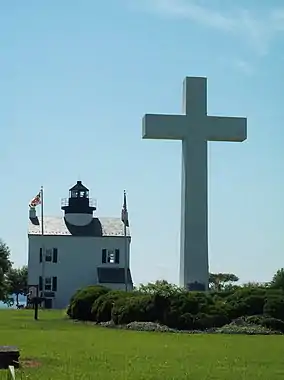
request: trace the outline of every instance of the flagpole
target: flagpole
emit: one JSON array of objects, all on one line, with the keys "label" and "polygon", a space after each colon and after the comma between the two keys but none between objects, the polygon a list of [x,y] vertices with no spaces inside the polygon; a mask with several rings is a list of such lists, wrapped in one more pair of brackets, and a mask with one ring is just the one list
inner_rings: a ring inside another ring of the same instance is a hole
[{"label": "flagpole", "polygon": [[44,206],[43,191],[43,186],[41,186],[41,192],[40,190],[41,196],[41,234],[43,237],[44,233],[44,229],[43,218],[44,218],[43,213]]},{"label": "flagpole", "polygon": [[128,290],[128,256],[127,243],[128,245],[127,238],[127,228],[129,225],[128,215],[126,197],[126,191],[124,190],[123,204],[122,213],[122,219],[124,226],[124,269],[125,289],[126,293]]},{"label": "flagpole", "polygon": [[124,224],[124,244],[125,262],[124,270],[125,284],[125,290],[127,293],[128,289],[128,263],[127,246],[127,227],[125,222]]},{"label": "flagpole", "polygon": [[41,186],[41,192],[40,190],[41,198],[41,234],[42,240],[41,244],[42,252],[42,295],[44,295],[45,275],[45,256],[44,237],[44,193],[43,186]]}]

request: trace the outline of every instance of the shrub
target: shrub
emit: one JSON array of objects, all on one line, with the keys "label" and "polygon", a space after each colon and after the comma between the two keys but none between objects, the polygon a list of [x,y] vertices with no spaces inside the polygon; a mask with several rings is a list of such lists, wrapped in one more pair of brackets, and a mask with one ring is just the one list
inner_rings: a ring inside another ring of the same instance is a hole
[{"label": "shrub", "polygon": [[207,306],[205,314],[210,315],[224,315],[225,317],[229,319],[229,316],[230,304],[224,300],[216,298],[214,299],[214,303]]},{"label": "shrub", "polygon": [[100,323],[101,322],[107,322],[111,320],[112,309],[114,305],[115,302],[121,299],[123,303],[124,301],[125,303],[125,298],[133,296],[136,293],[130,293],[122,291],[110,291],[110,292],[103,294],[94,301],[96,302],[93,303],[91,312],[92,316],[92,320]]},{"label": "shrub", "polygon": [[188,313],[185,313],[180,316],[178,315],[177,317],[176,328],[180,330],[194,330],[195,328],[195,318],[192,314]]},{"label": "shrub", "polygon": [[150,322],[155,323],[179,330],[205,330],[222,327],[237,319],[244,323],[251,325],[283,331],[284,315],[284,294],[283,290],[255,286],[240,288],[224,292],[189,292],[183,289],[175,288],[166,283],[162,282],[144,288],[140,291],[128,293],[121,291],[112,291],[101,286],[90,286],[76,292],[71,298],[67,313],[72,319],[87,320],[92,320],[100,323],[112,320],[116,325],[127,324],[133,322]]},{"label": "shrub", "polygon": [[228,314],[229,318],[232,319],[238,318],[242,316],[251,315],[258,315],[263,313],[263,309],[265,302],[265,293],[261,294],[245,294],[245,297],[241,298],[236,297],[232,297],[230,302],[227,300]]},{"label": "shrub", "polygon": [[187,313],[180,315],[177,313],[175,314],[170,314],[172,319],[169,327],[176,328],[180,330],[189,330],[187,331],[196,330],[206,330],[223,326],[230,322],[230,321],[226,315],[208,315],[201,313],[194,315]]},{"label": "shrub", "polygon": [[102,295],[107,293],[111,290],[102,286],[88,286],[88,287],[78,290],[74,296],[71,299],[70,305],[67,312],[70,318],[75,319],[87,321],[88,320],[92,320],[92,316],[91,312],[93,303],[97,299]]},{"label": "shrub", "polygon": [[274,331],[278,331],[284,333],[284,323],[282,320],[270,317],[271,318],[261,315],[259,316],[250,316],[245,319],[246,322],[251,324],[258,325],[262,326]]},{"label": "shrub", "polygon": [[261,325],[263,318],[264,318],[263,315],[255,315],[251,316],[246,316],[241,318],[241,319],[243,322],[244,323],[248,323],[256,325]]},{"label": "shrub", "polygon": [[266,300],[263,311],[263,314],[277,319],[284,320],[284,297],[278,296],[274,296],[276,297],[270,297]]},{"label": "shrub", "polygon": [[165,319],[166,323],[165,325],[169,327],[169,328],[181,330],[193,330],[197,327],[196,326],[195,316],[190,313],[188,313],[180,314],[178,310],[168,310]]},{"label": "shrub", "polygon": [[247,315],[247,305],[242,301],[236,302],[238,301],[228,302],[227,304],[227,312],[230,319],[233,320],[238,318],[244,315]]},{"label": "shrub", "polygon": [[186,292],[186,290],[173,284],[171,284],[164,280],[159,280],[154,283],[149,283],[146,285],[140,284],[140,285],[137,290],[141,295],[158,295],[168,297],[168,296]]},{"label": "shrub", "polygon": [[262,294],[256,295],[258,294],[254,295],[252,293],[252,295],[244,299],[245,304],[246,302],[247,308],[247,313],[251,315],[257,315],[262,313],[265,302],[265,294],[261,295]]},{"label": "shrub", "polygon": [[184,322],[184,318],[180,319],[182,315],[196,315],[199,313],[207,313],[209,307],[213,307],[214,303],[213,299],[211,295],[203,292],[187,292],[179,294],[169,297],[166,304],[163,313],[160,317],[161,323],[170,327],[177,328],[183,328]]},{"label": "shrub", "polygon": [[160,321],[158,322],[164,323],[164,319],[165,311],[169,309],[171,306],[171,299],[177,297],[178,295],[179,294],[173,295],[165,295],[155,294],[152,299],[151,302],[153,304],[153,308],[152,313],[154,313],[151,318],[153,318],[150,320]]},{"label": "shrub", "polygon": [[71,319],[72,317],[71,305],[72,305],[74,301],[74,300],[77,295],[82,289],[78,289],[80,290],[77,290],[71,298],[69,302],[69,304],[67,308],[66,313]]},{"label": "shrub", "polygon": [[189,327],[186,327],[192,323],[192,315],[189,313],[185,313],[181,314],[178,309],[170,308],[169,309],[165,311],[163,319],[161,322],[171,328],[183,329],[187,329]]},{"label": "shrub", "polygon": [[274,318],[264,318],[261,324],[261,325],[266,327],[272,330],[277,331],[284,333],[284,323],[282,320]]},{"label": "shrub", "polygon": [[[134,293],[133,297],[122,300],[123,299],[116,301],[114,307],[112,317],[116,324],[120,324],[129,323],[133,321],[141,321],[158,322],[163,324],[165,311],[169,308],[170,302],[170,296],[157,293],[152,294],[148,294]],[[174,298],[177,296],[173,296]]]},{"label": "shrub", "polygon": [[264,297],[266,293],[267,289],[260,287],[243,287],[245,288],[240,288],[232,293],[227,299],[229,302],[234,301],[240,301],[251,296],[260,296]]},{"label": "shrub", "polygon": [[153,300],[153,296],[149,295],[145,295],[143,296],[131,297],[121,300],[121,299],[114,303],[112,310],[112,319],[114,323],[118,325],[127,324],[131,322],[155,322],[155,316],[156,318],[155,310],[155,306]]},{"label": "shrub", "polygon": [[194,329],[199,330],[206,330],[214,328],[218,328],[230,323],[230,322],[229,318],[225,315],[210,315],[200,314],[195,317]]}]

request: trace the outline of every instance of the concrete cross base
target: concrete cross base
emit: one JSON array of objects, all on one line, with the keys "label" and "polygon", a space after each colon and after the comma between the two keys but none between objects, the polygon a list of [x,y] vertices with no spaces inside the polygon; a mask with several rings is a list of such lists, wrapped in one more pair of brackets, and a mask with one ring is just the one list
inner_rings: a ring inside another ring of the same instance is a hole
[{"label": "concrete cross base", "polygon": [[13,346],[0,346],[0,369],[8,369],[9,366],[14,366],[15,368],[19,368],[19,361],[20,353],[18,348]]},{"label": "concrete cross base", "polygon": [[204,291],[208,290],[205,284],[197,282],[198,281],[196,281],[192,283],[188,283],[186,287],[188,289],[186,290],[193,291]]}]

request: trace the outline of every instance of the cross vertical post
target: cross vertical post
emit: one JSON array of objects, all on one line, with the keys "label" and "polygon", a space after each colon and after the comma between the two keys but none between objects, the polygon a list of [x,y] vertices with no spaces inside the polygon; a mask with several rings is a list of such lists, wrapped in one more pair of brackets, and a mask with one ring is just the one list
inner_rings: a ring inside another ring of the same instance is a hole
[{"label": "cross vertical post", "polygon": [[[181,220],[180,243],[180,284],[192,290],[207,290],[209,277],[208,260],[208,232],[207,209],[207,142],[200,140],[196,141],[188,139],[182,141],[182,165],[181,188]],[[204,284],[204,289],[200,284]],[[202,166],[202,172],[199,170]]]}]

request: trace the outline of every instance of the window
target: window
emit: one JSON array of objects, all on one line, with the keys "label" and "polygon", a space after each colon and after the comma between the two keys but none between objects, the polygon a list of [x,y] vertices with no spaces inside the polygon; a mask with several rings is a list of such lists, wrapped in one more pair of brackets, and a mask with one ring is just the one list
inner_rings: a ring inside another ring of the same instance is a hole
[{"label": "window", "polygon": [[102,252],[102,263],[117,264],[119,264],[119,249],[111,250],[103,249]]},{"label": "window", "polygon": [[115,254],[114,250],[108,250],[107,255],[107,262],[112,264],[115,263]]},{"label": "window", "polygon": [[44,290],[43,287],[43,279],[41,275],[39,278],[39,291],[43,291],[41,290],[48,291],[53,291],[53,292],[57,291],[57,277],[46,277],[44,280]]},{"label": "window", "polygon": [[53,248],[53,263],[57,263],[58,261],[58,249],[57,248]]},{"label": "window", "polygon": [[39,279],[39,291],[42,291],[43,289],[43,285],[42,276],[40,276]]},{"label": "window", "polygon": [[103,249],[102,252],[102,263],[106,263],[107,250],[105,249]]},{"label": "window", "polygon": [[120,253],[119,249],[116,249],[115,252],[115,263],[118,264],[119,264],[120,260]]},{"label": "window", "polygon": [[[45,260],[46,262],[50,262],[57,263],[58,261],[58,250],[57,248],[54,248],[50,249],[46,249],[45,254]],[[40,263],[41,263],[43,259],[43,251],[41,247],[40,250],[39,259]]]},{"label": "window", "polygon": [[48,262],[52,262],[52,249],[48,249],[46,250],[45,261]]},{"label": "window", "polygon": [[78,196],[78,191],[76,190],[72,190],[71,193],[71,198],[77,198]]},{"label": "window", "polygon": [[52,277],[52,291],[55,291],[53,292],[57,291],[57,277]]},{"label": "window", "polygon": [[45,279],[45,283],[44,290],[47,291],[51,291],[52,289],[52,278],[50,277],[46,277]]}]

